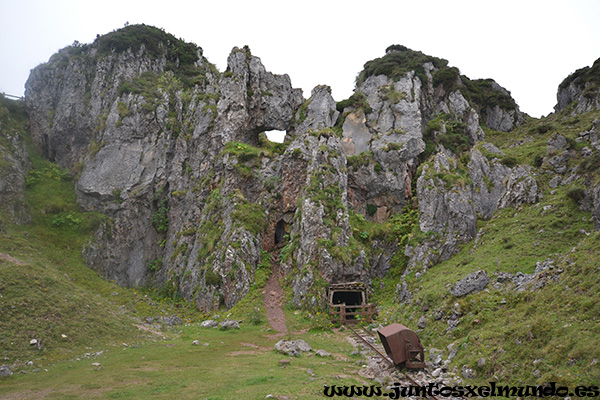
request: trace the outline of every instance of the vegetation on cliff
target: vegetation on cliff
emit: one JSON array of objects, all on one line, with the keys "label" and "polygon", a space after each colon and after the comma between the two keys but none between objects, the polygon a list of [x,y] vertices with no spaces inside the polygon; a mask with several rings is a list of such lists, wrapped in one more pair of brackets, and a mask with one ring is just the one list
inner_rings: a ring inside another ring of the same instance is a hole
[{"label": "vegetation on cliff", "polygon": [[[506,110],[516,110],[518,106],[508,91],[494,87],[495,83],[492,79],[482,79],[472,80],[461,74],[458,68],[448,66],[448,60],[426,55],[419,51],[415,51],[401,45],[392,45],[387,48],[384,56],[367,62],[356,78],[356,83],[358,88],[369,76],[384,75],[395,81],[413,71],[423,84],[429,81],[425,67],[426,62],[433,66],[431,83],[436,87],[443,87],[447,94],[458,89],[470,103],[477,106],[478,111],[485,119],[487,108],[497,106]],[[341,109],[350,103],[354,104],[359,101],[360,92],[354,94],[351,98],[340,104]]]},{"label": "vegetation on cliff", "polygon": [[[136,54],[158,67],[112,84],[112,101],[97,91],[98,126],[70,124],[87,115],[91,93],[77,84],[69,94],[72,102],[56,116],[46,92],[38,98],[38,129],[37,146],[56,146],[46,153],[83,149],[76,160],[90,179],[85,189],[79,176],[41,157],[27,131],[28,118],[19,102],[0,103],[0,147],[4,156],[17,153],[19,140],[26,144],[22,191],[32,222],[12,223],[10,209],[3,209],[0,236],[0,312],[3,316],[0,343],[6,362],[29,373],[27,358],[45,366],[91,350],[112,349],[105,359],[110,371],[95,369],[101,377],[126,375],[126,384],[110,386],[108,397],[178,395],[192,387],[206,396],[223,394],[237,379],[240,393],[264,396],[264,389],[277,382],[279,391],[315,397],[296,372],[316,368],[319,389],[341,369],[363,357],[344,354],[324,366],[305,356],[287,370],[277,366],[278,356],[269,350],[274,343],[262,304],[266,280],[274,272],[285,271],[286,315],[291,330],[330,349],[350,354],[328,322],[325,295],[329,282],[359,279],[369,285],[380,312],[376,325],[399,322],[418,330],[427,349],[438,349],[450,368],[466,366],[478,373],[468,383],[499,381],[515,384],[592,384],[600,377],[594,368],[600,356],[595,340],[600,334],[597,233],[600,208],[599,110],[571,116],[568,111],[511,125],[512,133],[493,130],[482,120],[498,106],[507,115],[518,110],[509,93],[490,80],[471,81],[445,61],[394,44],[383,57],[368,62],[356,81],[360,85],[373,75],[386,75],[398,85],[387,82],[367,93],[359,92],[336,105],[325,86],[304,102],[286,77],[271,75],[246,49],[233,51],[228,72],[206,86],[210,67],[197,48],[154,28],[136,24],[97,38],[93,44],[70,46],[41,67],[60,71],[37,87],[61,100],[60,84],[72,83],[60,74],[67,71],[89,83],[88,64]],[[202,330],[198,322],[208,316],[196,308],[248,322],[240,331]],[[492,278],[483,291],[459,296],[450,291],[465,276],[482,270]],[[95,250],[89,265],[139,288],[127,289],[101,279],[82,260]],[[260,132],[269,127],[287,128],[289,142],[273,145]],[[52,373],[66,372],[89,385],[90,371],[61,362]],[[168,329],[147,321],[176,314],[191,325]],[[596,67],[578,73],[576,78],[595,83]],[[187,375],[190,370],[211,377],[210,387]],[[142,347],[113,353],[114,343],[133,343]],[[155,369],[170,366],[169,378],[152,376]],[[346,111],[348,124],[333,126],[339,112]],[[43,352],[28,345],[32,338],[43,338]],[[252,353],[243,353],[241,339],[252,341]],[[129,61],[114,61],[121,70],[132,70]],[[504,204],[489,193],[503,188]],[[474,204],[493,203],[488,215]],[[237,357],[235,372],[222,358]],[[13,163],[5,156],[0,165],[5,172]],[[209,344],[190,350],[190,340]],[[344,382],[361,382],[352,371]],[[198,367],[199,355],[210,368]],[[412,71],[422,84],[405,76]],[[63,394],[72,394],[59,379]],[[348,130],[358,131],[354,144]],[[17,378],[32,383],[34,375]],[[416,256],[420,244],[426,257]],[[162,345],[163,336],[174,341]]]}]

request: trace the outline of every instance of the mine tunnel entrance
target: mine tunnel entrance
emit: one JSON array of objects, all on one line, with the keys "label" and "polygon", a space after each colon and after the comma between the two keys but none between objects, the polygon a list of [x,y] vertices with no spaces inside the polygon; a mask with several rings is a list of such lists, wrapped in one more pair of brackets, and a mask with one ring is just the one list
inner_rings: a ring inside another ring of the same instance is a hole
[{"label": "mine tunnel entrance", "polygon": [[359,305],[363,304],[363,292],[355,291],[334,291],[332,297],[332,304],[340,304],[344,303],[348,306],[355,305]]},{"label": "mine tunnel entrance", "polygon": [[372,305],[367,304],[366,293],[366,284],[359,282],[331,284],[329,288],[329,293],[330,313],[332,317],[332,321],[339,319],[342,324],[346,321],[352,321],[356,320],[358,316],[371,320],[372,314]]}]

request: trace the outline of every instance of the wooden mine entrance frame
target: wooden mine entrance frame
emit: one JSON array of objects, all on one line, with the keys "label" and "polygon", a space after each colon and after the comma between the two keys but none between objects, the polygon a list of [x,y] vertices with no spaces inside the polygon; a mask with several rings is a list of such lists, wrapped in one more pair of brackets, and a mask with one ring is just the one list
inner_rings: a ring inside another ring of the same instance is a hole
[{"label": "wooden mine entrance frame", "polygon": [[333,323],[340,322],[341,325],[356,323],[360,321],[371,322],[376,315],[376,305],[367,303],[367,286],[362,282],[348,282],[346,283],[331,284],[328,293],[331,320]]}]

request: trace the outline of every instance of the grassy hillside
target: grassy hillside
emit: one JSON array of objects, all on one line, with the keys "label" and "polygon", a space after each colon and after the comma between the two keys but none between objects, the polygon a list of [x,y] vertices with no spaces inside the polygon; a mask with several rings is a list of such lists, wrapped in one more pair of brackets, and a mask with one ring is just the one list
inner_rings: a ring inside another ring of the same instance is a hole
[{"label": "grassy hillside", "polygon": [[[143,317],[178,314],[185,318],[198,318],[199,314],[190,307],[153,296],[153,292],[125,289],[104,280],[83,264],[82,250],[91,239],[96,227],[106,217],[99,214],[81,211],[76,203],[73,182],[66,171],[40,157],[27,134],[25,121],[13,118],[9,125],[27,142],[31,167],[26,177],[26,202],[32,217],[32,222],[21,226],[4,223],[0,236],[0,327],[0,362],[18,368],[29,361],[42,365],[61,359],[71,358],[91,350],[97,351],[111,343],[142,340],[149,335],[136,327]],[[39,350],[29,344],[32,339],[42,340],[43,350]],[[13,108],[22,112],[20,103],[2,99]],[[7,118],[16,114],[2,114]],[[3,127],[9,126],[4,118]]]},{"label": "grassy hillside", "polygon": [[[418,332],[426,347],[441,349],[446,358],[450,352],[448,346],[452,344],[458,350],[452,364],[460,369],[464,364],[477,371],[475,382],[482,384],[493,380],[510,384],[541,384],[554,381],[569,386],[596,384],[600,379],[600,369],[596,366],[600,353],[597,343],[600,336],[600,233],[595,232],[590,212],[580,210],[585,188],[599,181],[600,173],[597,167],[598,154],[583,159],[580,150],[587,144],[577,142],[578,134],[591,128],[593,120],[600,117],[600,111],[578,116],[552,115],[542,120],[531,120],[511,134],[486,130],[486,140],[498,146],[513,163],[538,167],[536,179],[544,196],[537,204],[502,209],[489,221],[478,221],[480,239],[464,245],[459,253],[450,259],[433,267],[419,278],[414,270],[406,280],[413,297],[411,304],[397,305],[393,298],[397,279],[384,279],[385,289],[376,292],[375,298],[383,306],[382,323],[398,321],[415,328],[419,319],[424,315],[428,325]],[[548,185],[555,174],[543,161],[547,149],[547,141],[557,134],[565,136],[572,150],[569,167],[578,167],[579,178],[553,188]],[[499,272],[533,274],[537,262],[553,261],[556,280],[539,277],[537,281],[542,288],[519,291],[509,283],[493,286]],[[449,288],[468,274],[479,270],[486,270],[491,279],[484,292],[458,297],[450,295]],[[447,320],[433,318],[438,311],[449,317],[455,311],[462,315],[457,328],[449,332]],[[483,367],[478,367],[477,363],[480,358],[486,359]]]},{"label": "grassy hillside", "polygon": [[[82,251],[98,224],[108,217],[78,209],[70,175],[38,155],[26,133],[26,119],[18,102],[0,106],[3,127],[11,126],[28,144],[31,169],[27,175],[26,199],[33,222],[20,226],[3,223],[0,242],[0,364],[9,364],[17,374],[0,382],[0,398],[38,399],[43,398],[112,398],[135,399],[158,398],[261,398],[271,394],[303,399],[319,397],[324,384],[352,385],[364,382],[357,374],[363,358],[354,354],[343,333],[331,331],[326,316],[301,312],[285,306],[289,339],[304,338],[314,349],[325,348],[333,357],[324,359],[308,354],[292,360],[290,365],[278,363],[287,358],[271,350],[279,339],[267,324],[262,303],[262,289],[272,266],[266,253],[250,293],[237,306],[217,317],[245,320],[240,330],[228,331],[201,328],[198,323],[206,317],[184,303],[162,298],[150,290],[125,289],[103,279],[83,264]],[[478,221],[480,239],[464,245],[458,254],[417,277],[415,270],[405,278],[413,296],[412,303],[399,305],[394,300],[394,292],[406,260],[396,260],[388,277],[375,284],[375,299],[380,307],[380,324],[399,322],[416,329],[418,320],[424,315],[428,325],[417,332],[426,348],[438,348],[447,358],[450,344],[457,352],[448,369],[465,365],[477,371],[477,377],[470,383],[537,384],[554,381],[567,387],[600,383],[598,338],[600,334],[600,234],[594,230],[590,212],[580,210],[582,190],[600,179],[598,155],[582,158],[578,134],[589,129],[600,111],[574,117],[554,114],[542,120],[531,120],[511,134],[486,130],[486,139],[500,148],[511,162],[536,166],[543,198],[536,204],[501,210],[490,221]],[[554,175],[543,162],[548,139],[559,133],[565,136],[574,151],[568,165],[579,167],[581,177],[553,188],[548,185]],[[557,279],[538,279],[540,289],[519,291],[507,283],[495,286],[496,272],[533,274],[537,262],[553,261]],[[449,288],[468,273],[485,269],[492,279],[485,291],[457,298],[449,293]],[[354,222],[371,237],[392,232],[400,240],[414,223],[411,213],[408,219],[375,226],[362,220]],[[144,318],[177,314],[185,320],[185,325],[164,329],[143,324]],[[450,332],[446,320],[433,318],[436,312],[461,315],[459,324]],[[42,339],[42,351],[28,343],[33,339]],[[200,340],[200,346],[192,346],[192,340]],[[480,358],[486,359],[482,367],[477,365]]]},{"label": "grassy hillside", "polygon": [[[166,398],[199,399],[262,398],[271,393],[312,399],[322,392],[323,385],[335,382],[354,384],[362,382],[356,373],[358,357],[350,354],[354,349],[346,340],[345,335],[319,330],[307,333],[309,327],[328,322],[287,309],[289,333],[285,339],[304,338],[315,350],[323,348],[334,355],[325,360],[311,354],[293,360],[290,365],[280,365],[279,360],[289,358],[271,350],[280,338],[267,324],[262,303],[262,289],[270,269],[269,255],[266,254],[250,294],[233,309],[216,318],[229,317],[245,321],[240,330],[230,331],[200,328],[198,323],[207,317],[187,303],[166,298],[149,289],[127,289],[106,281],[84,265],[82,252],[99,223],[108,217],[96,213],[84,212],[77,205],[73,182],[68,172],[42,158],[32,144],[27,132],[27,120],[21,104],[3,99],[11,108],[1,106],[2,126],[16,130],[28,145],[31,168],[27,174],[26,199],[32,218],[32,223],[20,226],[4,222],[0,238],[0,364],[9,365],[15,374],[10,378],[0,378],[0,398],[36,399],[51,398],[125,398],[129,399]],[[177,315],[186,323],[170,328],[145,324],[146,317]],[[42,350],[29,344],[32,339],[41,339]],[[192,346],[192,340],[201,340],[202,346]]]}]

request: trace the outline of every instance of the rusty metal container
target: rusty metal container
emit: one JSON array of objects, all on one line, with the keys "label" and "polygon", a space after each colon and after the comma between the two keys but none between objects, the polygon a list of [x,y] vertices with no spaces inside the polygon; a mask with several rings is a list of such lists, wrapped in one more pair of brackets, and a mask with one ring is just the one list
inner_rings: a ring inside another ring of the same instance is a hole
[{"label": "rusty metal container", "polygon": [[378,334],[387,354],[397,366],[405,363],[407,368],[425,368],[424,349],[417,334],[406,326],[399,324],[392,324],[378,330]]}]

